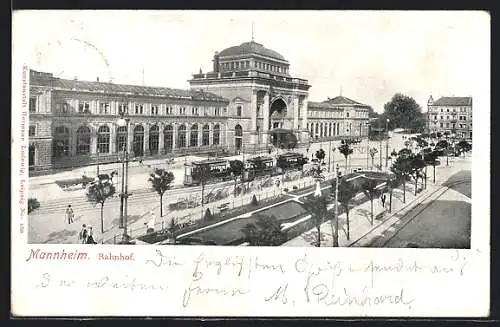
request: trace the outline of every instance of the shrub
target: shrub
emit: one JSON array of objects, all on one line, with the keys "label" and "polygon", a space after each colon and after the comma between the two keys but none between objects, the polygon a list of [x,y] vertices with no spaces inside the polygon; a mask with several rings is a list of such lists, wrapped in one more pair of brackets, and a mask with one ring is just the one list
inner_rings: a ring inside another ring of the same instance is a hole
[{"label": "shrub", "polygon": [[32,212],[40,207],[40,203],[39,202],[36,198],[29,198],[28,201],[28,214],[32,213]]},{"label": "shrub", "polygon": [[211,220],[213,217],[211,212],[209,208],[207,208],[205,212],[204,219],[207,220]]},{"label": "shrub", "polygon": [[287,192],[290,190],[288,188],[283,188],[285,189],[282,191]]},{"label": "shrub", "polygon": [[251,205],[255,206],[258,205],[258,201],[255,194],[252,196]]},{"label": "shrub", "polygon": [[292,188],[293,190],[297,190],[298,188],[295,184]]}]

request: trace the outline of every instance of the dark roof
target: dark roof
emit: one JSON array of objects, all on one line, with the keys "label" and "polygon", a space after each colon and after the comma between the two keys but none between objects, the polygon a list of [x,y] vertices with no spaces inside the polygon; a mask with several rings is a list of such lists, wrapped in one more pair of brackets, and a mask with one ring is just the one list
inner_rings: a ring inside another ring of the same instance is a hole
[{"label": "dark roof", "polygon": [[303,157],[303,154],[300,153],[289,152],[279,155],[281,157]]},{"label": "dark roof", "polygon": [[348,98],[343,96],[336,96],[323,102],[335,105],[353,105],[364,106],[368,107],[367,105],[363,104]]},{"label": "dark roof", "polygon": [[439,106],[472,106],[472,97],[441,97],[432,104],[432,105]]},{"label": "dark roof", "polygon": [[204,159],[206,160],[196,161],[192,162],[193,165],[200,165],[213,164],[217,164],[226,163],[226,160],[220,159]]},{"label": "dark roof", "polygon": [[340,106],[353,106],[369,108],[369,106],[353,100],[346,97],[341,96],[337,96],[337,97],[323,101],[324,102],[318,102],[308,101],[308,107],[314,108],[329,109],[337,109],[339,105]]},{"label": "dark roof", "polygon": [[336,107],[328,103],[323,102],[319,102],[309,101],[307,103],[308,107],[314,108],[329,109],[338,109],[338,107]]},{"label": "dark roof", "polygon": [[31,70],[30,75],[30,85],[45,86],[62,89],[84,91],[106,93],[125,93],[131,95],[136,95],[153,96],[175,98],[179,98],[191,100],[201,100],[224,101],[229,101],[213,93],[198,90],[186,90],[161,87],[142,86],[123,84],[118,84],[106,82],[88,81],[72,80],[53,77],[50,73],[39,72]]},{"label": "dark roof", "polygon": [[283,61],[287,60],[280,54],[273,50],[265,48],[262,44],[257,43],[253,41],[249,41],[251,42],[246,42],[241,44],[237,46],[230,47],[223,50],[219,53],[219,57],[228,56],[233,56],[251,54],[256,54],[276,59]]},{"label": "dark roof", "polygon": [[272,161],[273,159],[272,157],[268,156],[258,156],[256,157],[255,157],[247,159],[247,161],[252,162],[259,160],[266,161]]}]

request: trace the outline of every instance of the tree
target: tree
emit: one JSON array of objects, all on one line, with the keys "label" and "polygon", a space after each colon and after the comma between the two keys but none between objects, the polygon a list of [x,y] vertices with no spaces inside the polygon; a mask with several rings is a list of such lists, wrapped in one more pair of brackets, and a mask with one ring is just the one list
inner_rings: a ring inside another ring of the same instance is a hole
[{"label": "tree", "polygon": [[325,180],[325,176],[324,175],[325,170],[319,163],[318,165],[314,165],[310,170],[310,172],[312,176],[316,181],[320,182]]},{"label": "tree", "polygon": [[377,153],[378,153],[378,149],[374,147],[369,149],[369,153],[371,157],[372,165],[372,170],[374,166],[374,158]]},{"label": "tree", "polygon": [[435,146],[436,148],[447,149],[449,147],[449,143],[445,140],[441,140],[437,142]]},{"label": "tree", "polygon": [[465,157],[465,153],[471,150],[472,150],[472,145],[466,141],[464,140],[462,140],[458,142],[457,145],[458,150],[464,154]]},{"label": "tree", "polygon": [[[337,202],[341,204],[344,209],[346,213],[347,231],[347,240],[350,240],[350,229],[349,212],[350,210],[349,205],[352,200],[356,195],[358,190],[353,187],[353,185],[347,182],[343,181],[343,182],[339,183],[338,190],[338,200]],[[336,235],[338,235],[338,231],[336,231]],[[338,239],[337,241],[337,247],[338,245]],[[338,219],[338,217],[335,218]]]},{"label": "tree", "polygon": [[193,179],[198,180],[200,181],[201,187],[201,204],[203,207],[204,201],[204,191],[207,181],[209,181],[211,176],[211,173],[210,168],[208,164],[200,164],[202,165],[198,165],[193,169],[192,173]]},{"label": "tree", "polygon": [[116,190],[114,186],[111,182],[107,181],[102,181],[100,180],[91,184],[87,189],[86,196],[87,200],[95,204],[100,204],[101,206],[100,214],[101,218],[101,233],[104,233],[103,210],[104,204],[107,199],[111,197],[115,194]]},{"label": "tree", "polygon": [[409,158],[404,155],[400,155],[403,150],[401,150],[400,153],[392,165],[390,169],[395,175],[395,178],[403,184],[403,203],[407,202],[406,201],[405,192],[406,191],[405,186],[406,181],[411,171],[410,163]]},{"label": "tree", "polygon": [[250,223],[244,226],[240,231],[245,235],[245,239],[249,244],[251,246],[278,246],[282,244],[287,240],[286,233],[282,230],[281,225],[278,219],[274,216],[269,217],[262,215],[257,215],[257,219],[255,223]]},{"label": "tree", "polygon": [[159,168],[155,168],[154,171],[150,175],[148,181],[151,183],[153,190],[157,192],[160,198],[160,217],[163,217],[163,209],[162,200],[164,193],[172,187],[172,183],[174,179],[173,173],[164,169]]},{"label": "tree", "polygon": [[410,175],[414,177],[415,183],[415,189],[414,194],[417,195],[417,191],[418,179],[422,174],[422,170],[426,165],[424,160],[418,155],[414,156],[410,159],[410,170],[411,168]]},{"label": "tree", "polygon": [[303,206],[311,215],[311,219],[315,227],[317,232],[316,247],[321,247],[321,225],[327,216],[328,214],[327,206],[329,201],[325,195],[320,196],[310,196],[305,199]]},{"label": "tree", "polygon": [[324,150],[322,149],[320,149],[316,151],[316,157],[319,161],[320,163],[324,163],[324,159],[326,155]]},{"label": "tree", "polygon": [[373,226],[374,219],[373,210],[373,200],[379,195],[380,191],[377,189],[378,181],[374,179],[371,179],[365,178],[362,184],[362,190],[366,197],[369,198],[371,207],[371,225]]},{"label": "tree", "polygon": [[425,127],[425,118],[419,105],[414,99],[400,93],[398,93],[393,96],[391,100],[384,105],[384,111],[383,115],[385,119],[390,119],[389,125],[389,129],[399,128],[410,129],[414,131],[421,130]]},{"label": "tree", "polygon": [[432,152],[425,154],[424,155],[424,160],[425,160],[427,165],[429,165],[433,166],[433,183],[435,183],[435,170],[436,166],[440,164],[440,162],[438,159],[438,154],[436,151],[432,151]]},{"label": "tree", "polygon": [[342,140],[341,142],[341,146],[338,147],[339,152],[343,154],[345,158],[346,162],[345,173],[346,175],[347,173],[348,165],[347,167],[348,160],[349,154],[350,156],[353,152],[353,149],[351,148],[350,143],[346,140]]},{"label": "tree", "polygon": [[34,211],[38,209],[40,206],[40,202],[35,198],[28,198],[28,203],[27,201],[28,209],[28,214],[30,214]]},{"label": "tree", "polygon": [[391,212],[392,210],[392,204],[393,190],[399,186],[401,181],[396,178],[390,178],[386,181],[389,192],[389,207],[388,211]]},{"label": "tree", "polygon": [[235,184],[234,187],[234,196],[238,195],[236,193],[237,182],[238,178],[242,176],[244,171],[244,164],[242,161],[238,160],[232,160],[229,162],[230,166],[229,169],[232,176],[233,176]]}]

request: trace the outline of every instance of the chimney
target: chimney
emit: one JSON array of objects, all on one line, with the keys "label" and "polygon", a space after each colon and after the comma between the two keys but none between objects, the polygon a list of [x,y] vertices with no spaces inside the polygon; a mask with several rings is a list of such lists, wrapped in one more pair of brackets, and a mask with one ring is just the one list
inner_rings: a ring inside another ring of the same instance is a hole
[{"label": "chimney", "polygon": [[99,82],[99,77],[98,78],[97,76],[96,81]]},{"label": "chimney", "polygon": [[213,64],[213,71],[217,73],[219,72],[219,53],[216,51],[214,55]]}]

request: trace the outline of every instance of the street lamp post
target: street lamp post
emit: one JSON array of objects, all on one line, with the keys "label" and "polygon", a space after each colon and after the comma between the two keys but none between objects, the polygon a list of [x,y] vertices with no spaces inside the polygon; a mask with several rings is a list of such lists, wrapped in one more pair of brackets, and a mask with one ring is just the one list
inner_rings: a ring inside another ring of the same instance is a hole
[{"label": "street lamp post", "polygon": [[386,155],[385,166],[387,172],[388,164],[388,150],[389,146],[388,145],[389,137],[388,124],[390,121],[390,119],[386,119],[386,124],[385,133],[387,138],[386,139]]},{"label": "street lamp post", "polygon": [[338,219],[338,192],[339,172],[339,166],[337,163],[336,168],[336,174],[335,193],[335,206],[334,211],[335,217],[335,231],[334,229],[335,236],[334,234],[335,242],[335,246],[337,247],[339,246],[338,239],[339,222]]},{"label": "street lamp post", "polygon": [[329,152],[328,161],[328,171],[330,174],[331,170],[331,151],[332,153],[331,146],[331,142],[332,142],[330,139],[329,144],[329,149],[328,154]]},{"label": "street lamp post", "polygon": [[369,155],[370,157],[369,152],[369,129],[370,123],[366,123],[366,125],[368,130],[367,135],[367,141],[366,152],[367,166],[367,170],[369,170]]},{"label": "street lamp post", "polygon": [[100,174],[99,159],[99,149],[98,147],[96,152],[97,158],[97,166],[96,168],[97,172],[97,176],[98,178]]},{"label": "street lamp post", "polygon": [[[123,235],[123,241],[126,241],[128,236],[127,233],[127,219],[128,195],[128,176],[129,156],[128,152],[127,147],[129,141],[127,135],[125,144],[123,146],[122,171],[122,181],[120,197],[120,205],[121,203],[120,212],[120,221],[124,230]],[[127,128],[127,133],[128,133],[130,126],[129,127],[130,118],[124,116],[123,111],[120,115],[120,119],[117,121],[117,125],[121,127],[126,126]]]}]

